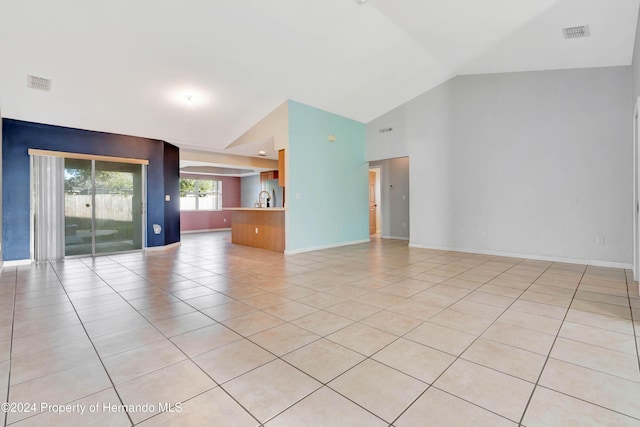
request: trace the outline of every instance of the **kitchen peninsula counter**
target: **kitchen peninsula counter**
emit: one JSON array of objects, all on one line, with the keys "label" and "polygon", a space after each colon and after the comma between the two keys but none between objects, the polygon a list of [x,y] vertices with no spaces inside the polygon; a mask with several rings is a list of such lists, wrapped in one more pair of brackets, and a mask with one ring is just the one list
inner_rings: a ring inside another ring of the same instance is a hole
[{"label": "kitchen peninsula counter", "polygon": [[223,208],[223,210],[232,211],[231,226],[232,243],[280,252],[284,252],[285,248],[285,208],[239,208]]}]

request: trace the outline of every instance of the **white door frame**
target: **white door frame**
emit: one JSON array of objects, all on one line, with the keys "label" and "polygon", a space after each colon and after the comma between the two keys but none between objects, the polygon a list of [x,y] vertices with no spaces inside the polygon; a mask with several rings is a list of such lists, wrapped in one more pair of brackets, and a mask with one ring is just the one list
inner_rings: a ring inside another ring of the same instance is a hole
[{"label": "white door frame", "polygon": [[381,188],[381,177],[382,169],[381,165],[376,165],[372,166],[369,166],[368,170],[374,172],[376,176],[376,229],[376,233],[379,233],[382,237],[382,211],[381,207],[382,203]]},{"label": "white door frame", "polygon": [[633,120],[633,272],[634,280],[639,280],[640,270],[640,228],[639,224],[640,190],[640,155],[638,129],[638,116],[640,108],[640,97],[637,98],[635,106]]}]

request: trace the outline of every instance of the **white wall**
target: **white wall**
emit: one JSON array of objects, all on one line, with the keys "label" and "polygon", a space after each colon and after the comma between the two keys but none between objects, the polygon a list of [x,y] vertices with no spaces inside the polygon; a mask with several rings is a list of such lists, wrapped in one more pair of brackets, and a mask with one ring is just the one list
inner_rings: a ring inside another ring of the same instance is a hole
[{"label": "white wall", "polygon": [[[405,152],[410,156],[411,208],[411,244],[418,246],[574,260],[585,262],[630,264],[632,260],[632,165],[631,125],[632,85],[631,66],[606,68],[478,75],[457,77],[418,97],[367,125],[368,160],[375,160],[392,152]],[[394,132],[379,135],[378,128],[394,127]],[[596,236],[604,236],[604,246],[595,245]]]},{"label": "white wall", "polygon": [[[633,109],[630,113],[633,118],[638,97],[640,97],[640,30],[640,16],[639,14],[634,49],[632,60],[633,97],[633,103],[632,107]],[[636,170],[633,178],[636,182],[634,198],[634,204],[638,202],[639,197],[638,190],[640,187],[640,182],[638,182],[638,171]],[[635,252],[636,262],[634,274],[634,279],[638,280],[640,273],[638,270],[639,260],[638,262],[639,253],[636,242],[636,250]],[[639,232],[640,226],[638,223],[638,217],[634,212],[634,221],[636,224],[634,231],[637,237]],[[636,159],[638,156],[637,151],[636,153]],[[639,292],[640,290],[640,284],[639,286]]]},{"label": "white wall", "polygon": [[632,63],[634,95],[633,94],[634,104],[635,108],[635,101],[640,95],[640,30],[640,15],[639,15],[633,54]]},{"label": "white wall", "polygon": [[[2,189],[3,185],[2,176],[3,176],[2,169],[2,135],[3,131],[2,124],[2,113],[0,109],[0,215],[2,214],[3,208],[2,200],[3,196],[3,192]],[[0,220],[0,269],[3,264],[3,252],[4,248],[1,247],[3,229],[2,220]]]},{"label": "white wall", "polygon": [[409,239],[410,235],[410,196],[409,173],[409,157],[402,157],[400,158],[388,159],[369,163],[369,167],[379,167],[381,175],[380,178],[380,199],[382,223],[381,226],[381,237],[390,238]]}]

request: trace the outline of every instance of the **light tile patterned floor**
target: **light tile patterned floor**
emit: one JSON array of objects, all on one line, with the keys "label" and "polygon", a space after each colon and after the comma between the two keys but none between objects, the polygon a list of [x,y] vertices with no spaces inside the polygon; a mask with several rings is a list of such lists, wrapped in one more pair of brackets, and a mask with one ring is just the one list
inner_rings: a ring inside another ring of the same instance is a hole
[{"label": "light tile patterned floor", "polygon": [[373,239],[371,243],[289,256],[230,244],[228,232],[186,235],[180,248],[167,253],[127,254],[3,269],[0,279],[0,393],[12,405],[3,422],[14,426],[175,426],[399,426],[640,426],[640,376],[638,350],[640,331],[640,299],[630,271],[410,248],[404,241]]}]

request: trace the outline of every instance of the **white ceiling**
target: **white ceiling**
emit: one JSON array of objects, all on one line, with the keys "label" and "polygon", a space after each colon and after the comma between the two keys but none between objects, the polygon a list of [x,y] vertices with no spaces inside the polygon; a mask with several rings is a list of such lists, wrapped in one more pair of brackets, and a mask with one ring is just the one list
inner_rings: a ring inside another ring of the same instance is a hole
[{"label": "white ceiling", "polygon": [[[457,74],[464,74],[624,65],[631,63],[640,0],[373,0],[361,7],[352,0],[112,0],[103,2],[80,0],[1,0],[0,5],[0,107],[4,117],[162,139],[184,148],[219,152],[288,98],[363,122],[367,122]],[[561,28],[590,24],[591,38],[564,41]],[[53,79],[51,93],[26,88],[26,74]],[[188,105],[186,94],[192,94],[192,105]]]}]

